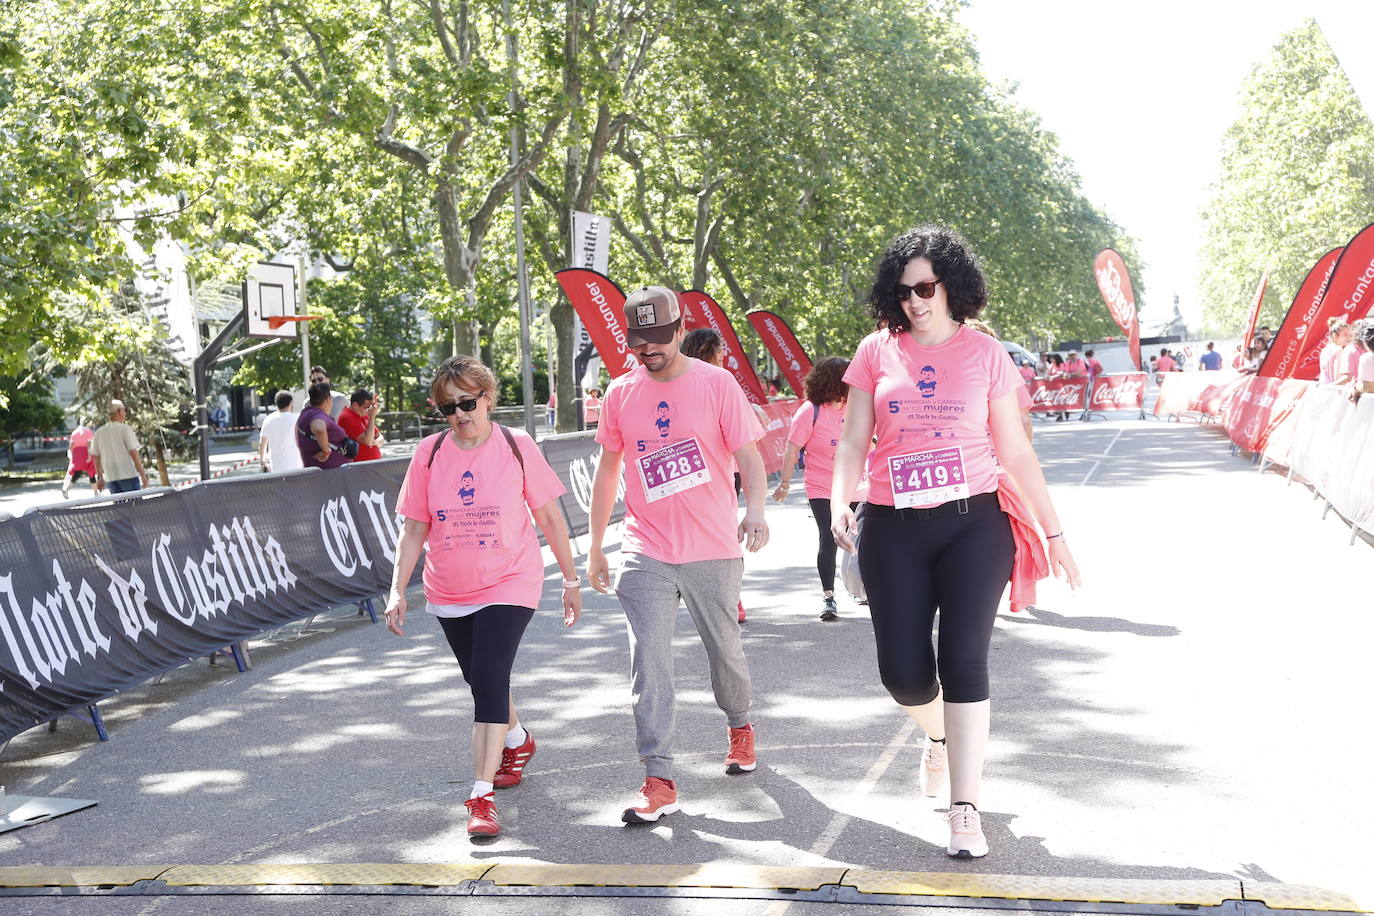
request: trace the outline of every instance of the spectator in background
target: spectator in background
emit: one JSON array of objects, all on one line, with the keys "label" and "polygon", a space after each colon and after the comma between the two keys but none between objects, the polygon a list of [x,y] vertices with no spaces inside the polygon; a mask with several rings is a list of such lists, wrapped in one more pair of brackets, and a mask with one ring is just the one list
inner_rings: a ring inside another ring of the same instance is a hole
[{"label": "spectator in background", "polygon": [[1248,358],[1246,351],[1243,344],[1237,344],[1231,365],[1233,369],[1239,370],[1244,368],[1247,362]]},{"label": "spectator in background", "polygon": [[1063,369],[1064,361],[1062,357],[1056,353],[1048,354],[1047,362],[1046,377],[1051,379],[1060,377],[1065,374]]},{"label": "spectator in background", "polygon": [[550,387],[550,394],[546,405],[548,420],[548,424],[551,428],[556,426],[557,393],[552,381]]},{"label": "spectator in background", "polygon": [[1149,359],[1149,370],[1152,374],[1156,372],[1157,366],[1158,356],[1151,356]]},{"label": "spectator in background", "polygon": [[1205,347],[1205,351],[1199,359],[1199,366],[1201,371],[1219,371],[1222,367],[1222,355],[1214,349],[1214,342],[1208,342]]},{"label": "spectator in background", "polygon": [[98,493],[107,486],[112,494],[135,491],[148,487],[148,477],[143,467],[139,453],[139,443],[133,429],[126,424],[127,412],[122,401],[112,400],[109,409],[109,421],[97,430],[90,441],[90,453],[96,472],[94,489]]},{"label": "spectator in background", "polygon": [[583,403],[584,423],[584,428],[595,428],[599,423],[601,399],[600,388],[591,388],[586,390]]},{"label": "spectator in background", "polygon": [[1256,340],[1262,344],[1262,349],[1267,351],[1272,344],[1273,334],[1271,330],[1268,326],[1261,326],[1256,333]]},{"label": "spectator in background", "polygon": [[69,491],[71,486],[79,476],[86,476],[92,487],[92,492],[96,493],[95,484],[96,469],[90,456],[89,447],[95,431],[83,422],[79,422],[77,426],[70,434],[67,454],[69,461],[62,483],[62,494],[64,499],[69,498]]},{"label": "spectator in background", "polygon": [[1068,359],[1063,360],[1062,369],[1063,374],[1069,377],[1086,377],[1088,374],[1088,368],[1086,362],[1079,357],[1076,351],[1069,351]]},{"label": "spectator in background", "polygon": [[296,424],[298,417],[293,410],[294,396],[290,391],[282,390],[276,393],[274,400],[277,410],[264,419],[259,437],[258,454],[264,471],[283,471],[303,468],[301,452],[297,443]]},{"label": "spectator in background", "polygon": [[1044,351],[1040,351],[1038,361],[1034,368],[1037,376],[1042,377],[1046,377],[1050,366],[1049,354]]},{"label": "spectator in background", "polygon": [[228,414],[223,404],[217,406],[209,413],[209,418],[216,431],[223,431],[227,428]]},{"label": "spectator in background", "polygon": [[1092,349],[1087,349],[1084,354],[1088,375],[1090,380],[1094,380],[1104,373],[1104,368],[1100,360],[1095,357],[1095,351]]},{"label": "spectator in background", "polygon": [[1162,348],[1160,355],[1155,365],[1155,370],[1160,373],[1165,373],[1177,370],[1177,362],[1167,348]]},{"label": "spectator in background", "polygon": [[1365,319],[1357,324],[1356,340],[1360,350],[1352,393],[1357,400],[1362,393],[1374,393],[1374,319]]},{"label": "spectator in background", "polygon": [[1329,318],[1327,341],[1320,352],[1318,381],[1322,384],[1345,384],[1354,378],[1343,351],[1353,338],[1353,330],[1344,318],[1338,317]]},{"label": "spectator in background", "polygon": [[[309,377],[311,387],[321,384],[330,385],[330,402],[324,409],[332,419],[337,419],[348,403],[348,399],[340,392],[333,390],[329,374],[320,366],[311,366]],[[308,390],[304,395],[305,400],[309,400]]]},{"label": "spectator in background", "polygon": [[1018,371],[1023,379],[1028,385],[1036,376],[1036,369],[1027,362],[1022,361],[1018,365]]},{"label": "spectator in background", "polygon": [[342,466],[350,460],[343,450],[345,439],[349,438],[340,426],[327,412],[333,391],[327,381],[312,385],[308,390],[309,404],[300,414],[296,422],[297,443],[303,466],[330,469]]},{"label": "spectator in background", "polygon": [[781,396],[783,381],[779,375],[768,379],[767,395],[770,399]]},{"label": "spectator in background", "polygon": [[385,441],[377,425],[377,416],[380,410],[381,404],[368,389],[359,388],[352,393],[349,404],[338,417],[337,422],[347,436],[358,441],[359,449],[354,461],[376,460],[381,458],[380,445]]}]

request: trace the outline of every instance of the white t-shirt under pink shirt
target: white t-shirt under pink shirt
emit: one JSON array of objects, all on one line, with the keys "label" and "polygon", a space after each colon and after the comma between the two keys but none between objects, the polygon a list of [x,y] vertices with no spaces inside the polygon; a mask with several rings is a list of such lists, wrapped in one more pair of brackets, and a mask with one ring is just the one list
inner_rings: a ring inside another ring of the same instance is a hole
[{"label": "white t-shirt under pink shirt", "polygon": [[596,441],[610,451],[623,453],[626,511],[621,551],[646,556],[670,564],[740,558],[743,554],[737,537],[738,503],[733,481],[733,452],[764,436],[764,431],[732,373],[696,359],[689,359],[687,372],[670,382],[656,381],[642,365],[612,381],[604,397]]}]

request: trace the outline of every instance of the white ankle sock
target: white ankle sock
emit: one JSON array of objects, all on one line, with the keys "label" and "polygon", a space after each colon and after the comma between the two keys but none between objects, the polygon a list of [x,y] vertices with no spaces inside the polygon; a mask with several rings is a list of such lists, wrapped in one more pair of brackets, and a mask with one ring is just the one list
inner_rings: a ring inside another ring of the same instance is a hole
[{"label": "white ankle sock", "polygon": [[509,749],[514,749],[519,747],[526,741],[528,734],[522,725],[517,724],[514,728],[508,730],[504,743],[505,747]]},{"label": "white ankle sock", "polygon": [[474,786],[470,795],[470,799],[494,793],[494,786],[492,782],[487,782],[478,780],[474,782]]}]

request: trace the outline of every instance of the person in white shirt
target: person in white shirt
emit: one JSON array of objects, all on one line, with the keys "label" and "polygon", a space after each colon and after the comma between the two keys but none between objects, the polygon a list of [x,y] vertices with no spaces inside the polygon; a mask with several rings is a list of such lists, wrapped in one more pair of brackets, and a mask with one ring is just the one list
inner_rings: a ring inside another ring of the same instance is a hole
[{"label": "person in white shirt", "polygon": [[264,471],[282,471],[302,468],[303,465],[296,439],[295,425],[299,417],[292,409],[294,397],[290,391],[282,390],[275,395],[276,412],[264,419],[259,439],[258,452]]},{"label": "person in white shirt", "polygon": [[112,399],[108,415],[110,420],[97,430],[90,443],[90,456],[94,464],[96,474],[94,489],[98,493],[107,487],[112,494],[139,490],[148,486],[148,476],[142,464],[139,454],[139,443],[133,430],[124,422],[127,418],[126,408],[122,401]]}]

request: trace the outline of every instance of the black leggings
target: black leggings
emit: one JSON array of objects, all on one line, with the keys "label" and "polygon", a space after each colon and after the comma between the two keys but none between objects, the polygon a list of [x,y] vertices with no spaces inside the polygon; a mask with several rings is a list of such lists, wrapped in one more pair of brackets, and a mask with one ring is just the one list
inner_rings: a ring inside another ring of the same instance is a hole
[{"label": "black leggings", "polygon": [[[814,498],[808,500],[818,531],[818,542],[817,567],[823,591],[833,592],[836,570],[836,555],[837,548],[831,529],[832,520],[829,500]],[[857,508],[857,503],[850,503],[851,510]]]},{"label": "black leggings", "polygon": [[[988,654],[997,608],[1012,571],[1014,543],[1008,518],[995,504],[963,514],[923,520],[906,520],[864,513],[858,561],[868,598],[882,683],[899,704],[916,707],[933,701],[942,689],[948,702],[978,702],[989,698]],[[932,634],[937,605],[940,613],[937,660]]]},{"label": "black leggings", "polygon": [[480,723],[507,723],[509,719],[510,676],[515,656],[524,631],[534,614],[534,609],[510,605],[491,605],[465,617],[453,618],[438,618],[465,680],[470,686],[474,702],[474,721]]}]

